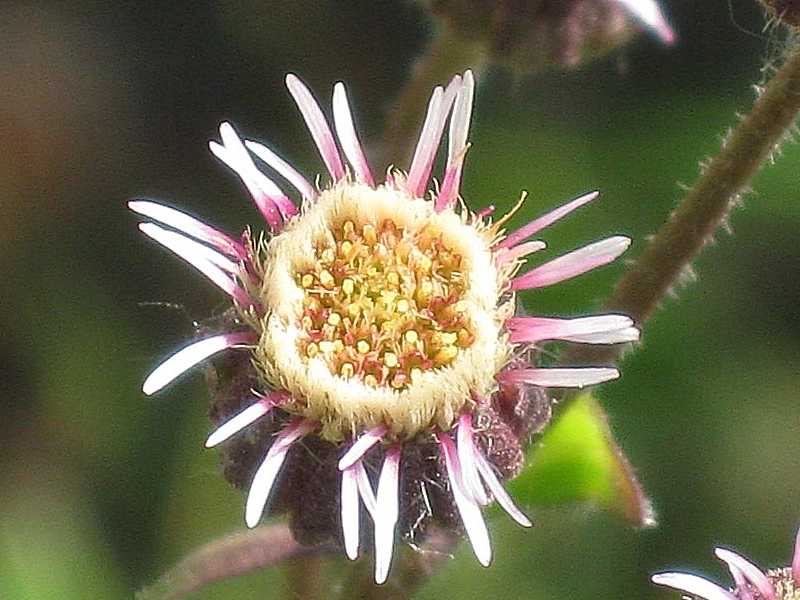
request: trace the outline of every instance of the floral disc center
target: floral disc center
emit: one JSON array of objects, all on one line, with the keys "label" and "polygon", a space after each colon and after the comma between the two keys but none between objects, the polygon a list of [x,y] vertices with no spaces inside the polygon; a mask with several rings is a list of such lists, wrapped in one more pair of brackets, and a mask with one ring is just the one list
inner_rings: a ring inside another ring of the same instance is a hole
[{"label": "floral disc center", "polygon": [[508,347],[500,328],[510,306],[498,301],[500,277],[491,257],[491,232],[477,220],[471,223],[451,211],[436,213],[431,203],[388,187],[371,188],[347,181],[321,193],[319,199],[264,248],[266,270],[262,294],[271,310],[263,321],[257,361],[269,382],[297,392],[291,396],[305,400],[290,407],[308,417],[319,419],[334,439],[380,424],[387,424],[402,438],[434,423],[449,429],[462,406],[495,389],[492,376],[485,376],[487,363],[500,367],[507,358]]}]

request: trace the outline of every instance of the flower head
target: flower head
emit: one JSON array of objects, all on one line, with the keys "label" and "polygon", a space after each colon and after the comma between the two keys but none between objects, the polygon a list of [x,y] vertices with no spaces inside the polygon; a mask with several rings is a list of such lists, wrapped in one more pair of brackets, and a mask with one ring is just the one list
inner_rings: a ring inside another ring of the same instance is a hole
[{"label": "flower head", "polygon": [[657,584],[674,588],[694,597],[709,600],[800,600],[800,531],[798,531],[792,563],[789,567],[773,569],[764,571],[742,556],[724,548],[715,548],[715,555],[728,566],[735,584],[734,589],[728,590],[706,579],[693,574],[673,572],[660,573],[652,576],[652,581]]},{"label": "flower head", "polygon": [[[538,345],[548,339],[607,344],[637,340],[638,333],[630,319],[620,314],[568,319],[514,316],[516,293],[552,285],[614,260],[630,245],[627,237],[610,237],[518,274],[527,256],[546,247],[529,237],[599,196],[590,192],[508,234],[503,227],[509,215],[492,221],[492,206],[472,213],[458,195],[475,89],[470,71],[433,92],[414,157],[407,172],[391,169],[379,184],[369,166],[356,133],[343,84],[336,84],[333,95],[334,134],[310,91],[292,74],[286,80],[330,175],[330,183],[319,190],[265,145],[241,140],[229,123],[220,127],[221,142],[211,141],[210,150],[240,177],[268,225],[268,233],[255,236],[248,228],[237,239],[169,206],[141,200],[130,202],[131,210],[159,223],[142,223],[139,229],[197,268],[233,300],[223,329],[213,328],[159,365],[144,382],[144,393],[154,394],[197,364],[210,359],[214,363],[212,418],[218,426],[205,445],[225,444],[227,478],[248,490],[244,520],[250,528],[258,524],[266,507],[288,510],[297,539],[310,543],[333,538],[355,559],[362,541],[364,515],[373,522],[376,582],[386,581],[397,531],[408,539],[423,535],[430,522],[464,528],[480,563],[488,566],[492,553],[481,509],[494,499],[522,526],[531,526],[527,517],[516,507],[500,482],[522,468],[524,439],[549,418],[549,400],[541,388],[586,386],[618,377],[614,368],[541,368],[534,363]],[[429,182],[439,143],[449,119],[447,159],[441,185],[432,192]],[[296,204],[254,163],[255,156],[293,187],[301,201]]]}]

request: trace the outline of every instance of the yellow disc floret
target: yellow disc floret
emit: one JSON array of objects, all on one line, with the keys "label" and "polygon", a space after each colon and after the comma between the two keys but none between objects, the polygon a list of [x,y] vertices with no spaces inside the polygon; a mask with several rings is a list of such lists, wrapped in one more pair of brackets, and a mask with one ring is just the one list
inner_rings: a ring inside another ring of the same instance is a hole
[{"label": "yellow disc floret", "polygon": [[508,347],[500,327],[511,309],[509,300],[497,306],[503,278],[494,266],[490,251],[491,233],[478,222],[471,224],[453,212],[435,213],[432,202],[410,196],[393,187],[371,188],[348,181],[322,192],[318,200],[263,247],[264,283],[261,295],[269,312],[260,322],[262,334],[256,353],[257,365],[269,384],[288,390],[293,398],[286,409],[321,422],[324,437],[335,440],[378,424],[386,424],[397,437],[408,437],[433,424],[449,429],[459,411],[477,395],[488,395],[495,386],[493,376],[507,359]]}]

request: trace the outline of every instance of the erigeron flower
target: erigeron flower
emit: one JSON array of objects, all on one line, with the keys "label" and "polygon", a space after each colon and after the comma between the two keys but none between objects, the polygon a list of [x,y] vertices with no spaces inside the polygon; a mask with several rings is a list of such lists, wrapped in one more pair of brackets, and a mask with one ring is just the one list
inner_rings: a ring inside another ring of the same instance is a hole
[{"label": "erigeron flower", "polygon": [[[223,332],[212,329],[161,363],[144,381],[143,391],[151,396],[197,364],[209,360],[214,364],[212,418],[219,425],[205,443],[209,447],[224,443],[226,477],[237,485],[248,488],[244,520],[250,528],[258,525],[266,506],[289,512],[294,533],[301,542],[340,541],[351,560],[357,557],[367,514],[373,523],[376,582],[387,580],[396,534],[413,541],[433,522],[457,529],[459,518],[480,564],[489,565],[492,551],[481,509],[494,500],[523,527],[532,525],[503,488],[501,480],[514,476],[523,465],[523,442],[549,418],[549,400],[542,388],[579,387],[617,378],[615,368],[543,368],[534,364],[539,343],[550,340],[607,344],[634,341],[639,333],[629,318],[615,314],[568,319],[515,316],[516,294],[555,284],[615,260],[629,245],[629,239],[618,235],[586,246],[519,274],[528,256],[546,247],[530,237],[598,196],[588,193],[508,234],[503,227],[511,214],[492,221],[493,207],[470,211],[459,195],[474,93],[473,75],[468,71],[433,93],[409,171],[390,169],[382,183],[376,181],[357,136],[344,87],[340,82],[333,89],[334,134],[310,91],[292,74],[286,83],[303,116],[329,174],[331,182],[318,189],[265,145],[240,138],[228,122],[220,126],[221,143],[212,140],[210,150],[240,177],[268,225],[267,234],[232,237],[172,207],[144,200],[130,201],[131,210],[158,223],[141,223],[139,229],[202,272],[233,300]],[[449,128],[446,164],[440,187],[431,189],[430,176],[448,118]],[[300,202],[294,202],[254,163],[254,156],[296,189]]]},{"label": "erigeron flower", "polygon": [[670,587],[686,593],[692,597],[708,600],[800,600],[800,529],[796,537],[794,555],[790,566],[763,571],[744,557],[727,549],[718,547],[714,554],[728,566],[735,584],[734,588],[729,590],[720,586],[705,578],[688,573],[672,572],[659,573],[652,576],[652,581],[657,584]]}]

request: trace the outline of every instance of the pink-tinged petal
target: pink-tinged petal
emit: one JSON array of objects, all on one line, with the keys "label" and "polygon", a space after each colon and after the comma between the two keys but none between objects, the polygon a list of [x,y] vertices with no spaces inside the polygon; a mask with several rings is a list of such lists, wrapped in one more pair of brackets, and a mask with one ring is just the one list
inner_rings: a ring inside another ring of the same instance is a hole
[{"label": "pink-tinged petal", "polygon": [[436,210],[441,211],[450,208],[454,205],[459,193],[461,174],[466,149],[473,104],[475,84],[472,72],[468,69],[464,74],[461,87],[458,92],[450,123],[450,127],[448,143],[448,157],[442,189],[436,199]]},{"label": "pink-tinged petal", "polygon": [[430,100],[420,136],[409,170],[407,181],[407,185],[409,192],[416,196],[421,197],[427,186],[427,182],[438,145],[438,139],[434,143],[435,129],[442,106],[444,91],[442,87],[438,86],[434,89]]},{"label": "pink-tinged petal", "polygon": [[564,217],[579,208],[599,197],[599,191],[594,191],[577,198],[532,221],[521,228],[510,234],[495,246],[499,248],[509,248],[519,243]]},{"label": "pink-tinged petal", "polygon": [[439,193],[435,199],[435,211],[441,212],[452,208],[455,204],[460,184],[461,174],[467,148],[464,148],[463,153],[454,160],[453,164],[446,167],[444,179]]},{"label": "pink-tinged petal", "polygon": [[193,256],[211,263],[229,274],[236,275],[241,271],[239,264],[231,260],[223,254],[211,248],[193,240],[179,233],[164,229],[152,223],[140,223],[139,229],[153,239],[170,248],[170,244],[184,248]]},{"label": "pink-tinged petal", "polygon": [[[221,289],[231,296],[236,302],[245,307],[253,305],[254,301],[244,289],[237,285],[234,279],[214,262],[211,262],[209,255],[213,250],[179,234],[163,229],[152,223],[141,223],[138,228],[145,234],[167,248],[194,267]],[[221,255],[217,255],[219,261],[231,262]],[[239,268],[234,265],[232,271],[237,272]]]},{"label": "pink-tinged petal", "polygon": [[487,566],[491,563],[492,553],[488,531],[480,507],[469,495],[465,490],[463,482],[463,473],[460,465],[457,451],[453,442],[445,432],[437,432],[436,436],[442,448],[448,473],[451,490],[469,540],[480,565]]},{"label": "pink-tinged petal", "polygon": [[654,584],[670,587],[679,591],[704,598],[706,600],[737,600],[736,596],[730,592],[710,581],[701,577],[695,575],[682,573],[662,573],[654,574],[651,578]]},{"label": "pink-tinged petal", "polygon": [[796,538],[794,551],[794,555],[792,563],[792,570],[793,578],[797,587],[800,587],[800,528],[798,531]]},{"label": "pink-tinged petal", "polygon": [[230,124],[225,122],[220,125],[220,133],[224,144],[221,145],[213,141],[209,142],[209,148],[213,154],[235,172],[246,186],[257,207],[273,230],[278,230],[282,227],[283,216],[278,206],[285,201],[291,203],[276,184],[258,170],[243,143]]},{"label": "pink-tinged petal", "polygon": [[489,500],[479,476],[475,458],[477,451],[474,441],[471,414],[465,413],[459,417],[457,433],[457,445],[459,461],[461,468],[465,490],[476,503],[484,506],[488,504]]},{"label": "pink-tinged petal", "polygon": [[132,211],[160,222],[212,246],[224,254],[237,257],[244,257],[244,250],[242,245],[226,234],[202,222],[187,214],[165,205],[142,200],[128,201],[128,206]]},{"label": "pink-tinged petal", "polygon": [[766,600],[775,600],[776,593],[768,577],[757,567],[752,563],[743,557],[735,553],[723,548],[715,548],[715,555],[730,566],[738,569],[742,574],[758,591],[761,596]]},{"label": "pink-tinged petal", "polygon": [[480,474],[497,502],[516,522],[524,527],[531,527],[532,523],[522,511],[517,508],[513,501],[495,474],[493,467],[476,447],[475,454],[475,459]]},{"label": "pink-tinged petal", "polygon": [[527,384],[542,387],[574,387],[581,388],[585,386],[597,384],[618,378],[620,373],[614,368],[532,368],[530,369],[519,369],[504,371],[497,375],[497,379],[507,384]]},{"label": "pink-tinged petal", "polygon": [[417,197],[422,197],[426,190],[448,114],[461,86],[461,76],[455,76],[445,91],[440,87],[435,88],[428,106],[428,110],[409,171],[407,182],[408,191]]},{"label": "pink-tinged petal", "polygon": [[541,241],[532,241],[519,244],[511,248],[500,248],[495,251],[494,258],[497,265],[502,265],[519,259],[546,248],[546,244]]},{"label": "pink-tinged petal", "polygon": [[[276,154],[271,150],[262,144],[251,140],[245,140],[245,146],[252,152],[284,178],[298,191],[303,198],[308,199],[312,199],[316,197],[317,193],[312,185],[295,169],[291,165]],[[298,213],[297,208],[292,204],[293,215]]]},{"label": "pink-tinged petal", "polygon": [[754,600],[754,597],[751,591],[751,587],[744,575],[736,566],[729,564],[728,566],[736,585],[736,593],[739,599],[740,600]]},{"label": "pink-tinged petal", "polygon": [[221,334],[195,342],[173,354],[157,367],[144,381],[142,389],[146,395],[151,395],[162,389],[182,374],[199,363],[217,353],[232,347],[250,344],[255,341],[255,334],[250,331]]},{"label": "pink-tinged petal", "polygon": [[506,321],[506,327],[510,332],[510,343],[533,343],[545,340],[555,340],[591,334],[605,334],[632,327],[634,322],[628,317],[620,315],[603,315],[569,319],[548,318],[536,317],[514,317]]},{"label": "pink-tinged petal", "polygon": [[268,413],[274,406],[270,396],[261,398],[243,410],[222,424],[210,435],[205,443],[205,447],[210,448],[216,446],[250,425]]},{"label": "pink-tinged petal", "polygon": [[476,214],[478,218],[482,219],[489,216],[494,213],[496,209],[496,205],[488,205],[482,209],[478,210]]},{"label": "pink-tinged petal", "polygon": [[350,468],[355,470],[359,492],[365,507],[374,520],[377,508],[377,500],[362,461],[358,461]]},{"label": "pink-tinged petal", "polygon": [[294,99],[304,119],[325,164],[334,181],[338,181],[345,176],[345,170],[331,130],[323,113],[315,99],[305,85],[294,74],[288,74],[286,78],[287,88]]},{"label": "pink-tinged petal", "polygon": [[520,290],[545,287],[575,277],[595,268],[612,262],[628,248],[631,242],[629,238],[622,236],[615,236],[589,245],[562,256],[540,266],[512,280],[511,285],[512,290]]},{"label": "pink-tinged petal", "polygon": [[375,583],[380,584],[385,582],[388,576],[393,550],[396,524],[399,516],[399,473],[401,449],[398,445],[387,449],[379,480],[374,518],[375,538]]},{"label": "pink-tinged petal", "polygon": [[350,447],[338,463],[339,470],[345,470],[361,459],[368,450],[381,440],[389,429],[384,425],[379,425],[367,431],[358,438]]},{"label": "pink-tinged petal", "polygon": [[334,85],[333,100],[333,111],[335,128],[344,153],[354,170],[357,180],[374,188],[374,180],[355,128],[345,88],[343,83],[339,82]]},{"label": "pink-tinged petal", "polygon": [[640,337],[640,332],[638,328],[634,327],[628,327],[623,329],[613,331],[591,334],[587,334],[566,336],[562,338],[567,341],[585,344],[614,344],[629,343],[638,341]]},{"label": "pink-tinged petal", "polygon": [[345,550],[347,555],[350,560],[354,560],[358,557],[359,537],[359,517],[360,510],[358,484],[358,477],[356,468],[352,467],[342,471],[341,496],[341,518]]},{"label": "pink-tinged petal", "polygon": [[668,23],[662,12],[658,2],[655,0],[617,0],[617,2],[627,9],[632,15],[640,21],[657,35],[663,43],[668,44],[674,43],[676,39],[675,33]]},{"label": "pink-tinged petal", "polygon": [[300,418],[294,421],[279,433],[263,461],[256,472],[249,490],[245,511],[245,521],[248,527],[252,528],[258,525],[277,476],[293,443],[313,430],[316,426],[313,422]]}]

